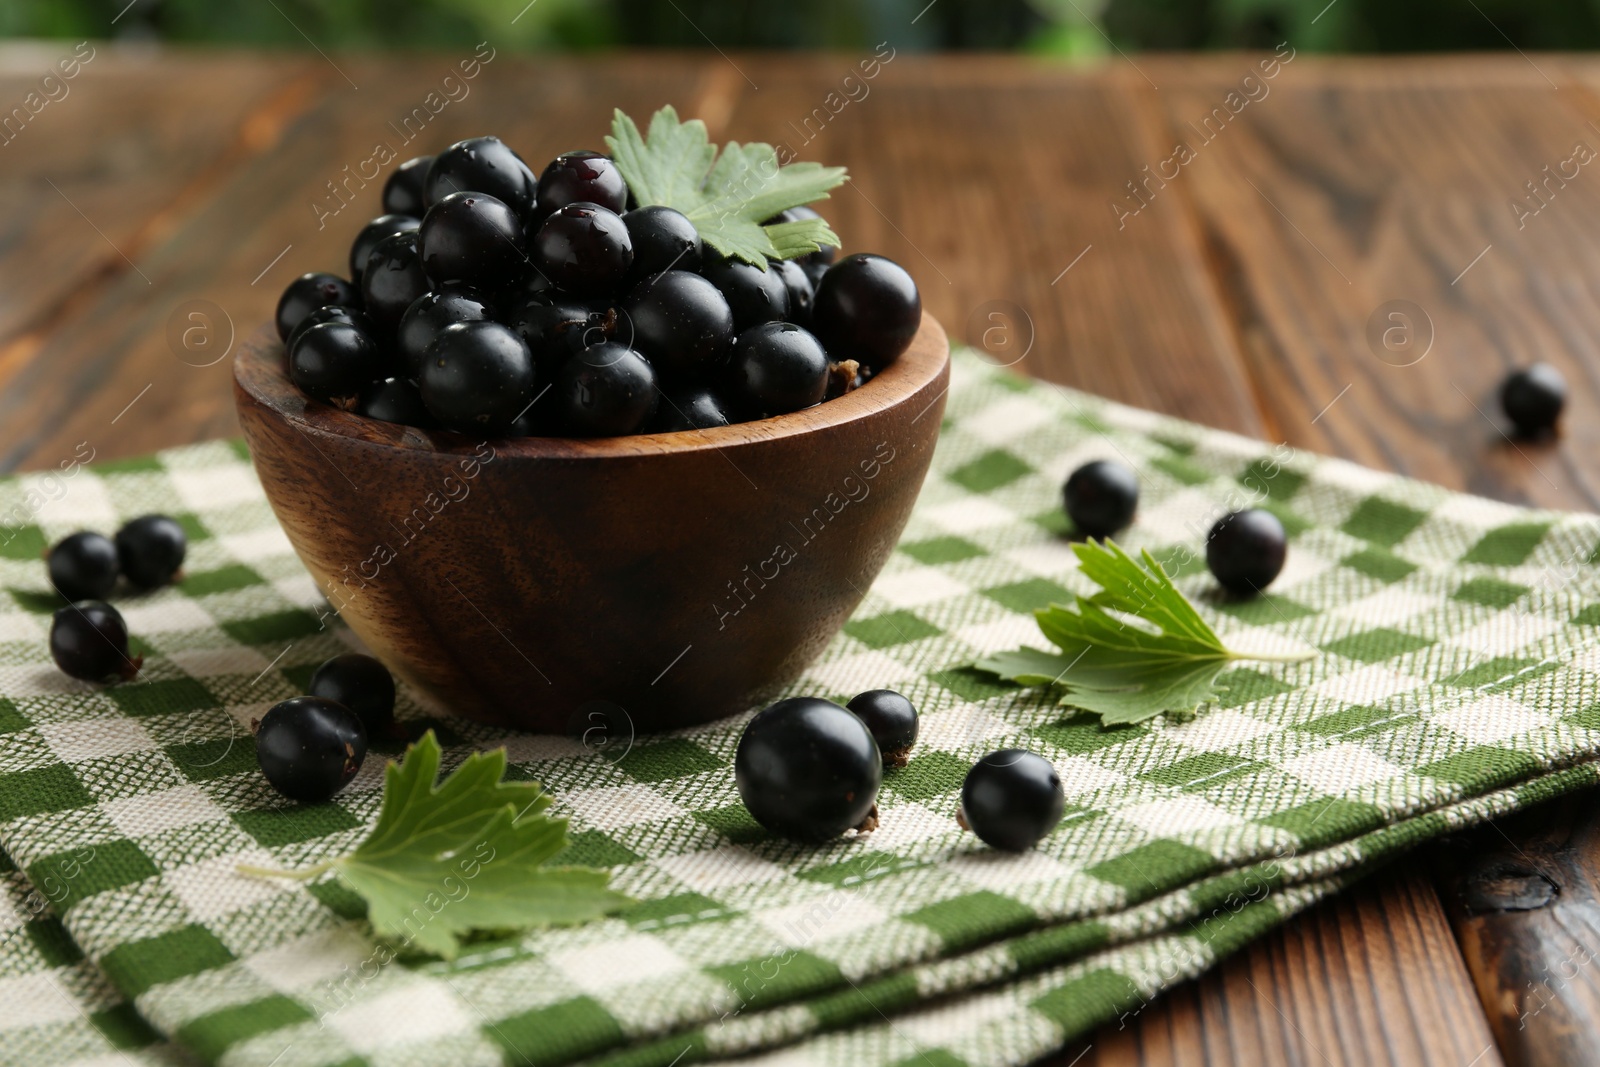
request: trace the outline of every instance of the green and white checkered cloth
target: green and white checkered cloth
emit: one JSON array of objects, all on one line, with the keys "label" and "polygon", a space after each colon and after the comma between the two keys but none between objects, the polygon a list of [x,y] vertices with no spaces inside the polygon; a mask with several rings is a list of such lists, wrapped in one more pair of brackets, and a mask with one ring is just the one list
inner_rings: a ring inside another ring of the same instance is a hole
[{"label": "green and white checkered cloth", "polygon": [[[850,624],[793,690],[845,698],[865,688],[897,687],[923,710],[922,735],[910,765],[886,777],[877,832],[817,849],[766,836],[739,805],[730,766],[742,719],[591,751],[574,739],[512,735],[452,719],[403,691],[399,714],[415,732],[432,725],[455,759],[477,746],[507,744],[516,775],[546,782],[574,827],[571,861],[612,867],[615,885],[640,903],[587,926],[473,944],[453,963],[409,957],[387,964],[361,921],[361,902],[330,876],[306,886],[238,877],[238,862],[297,867],[350,850],[377,814],[382,760],[374,757],[335,803],[298,807],[275,796],[256,770],[247,724],[277,700],[302,692],[313,667],[353,639],[319,623],[323,602],[276,525],[239,446],[222,443],[175,450],[147,460],[0,483],[0,544],[0,842],[36,887],[48,884],[77,962],[21,961],[15,938],[3,958],[33,984],[65,967],[105,976],[153,1030],[203,1059],[232,1065],[678,1063],[768,1050],[785,1064],[1019,1063],[1128,1010],[1383,859],[1445,830],[1594,782],[1600,732],[1600,519],[1513,508],[1023,381],[964,353],[956,357],[947,425],[906,537]],[[984,653],[1043,642],[1029,612],[1082,588],[1059,511],[1059,484],[1082,461],[1120,457],[1141,471],[1142,514],[1121,542],[1151,549],[1231,644],[1316,646],[1322,654],[1304,665],[1233,669],[1222,704],[1191,720],[1111,730],[962,666]],[[118,601],[147,663],[139,681],[98,689],[63,678],[46,655],[50,596],[37,553],[57,537],[152,510],[180,515],[193,540],[181,585]],[[1036,851],[1017,857],[990,852],[953,822],[961,780],[974,759],[998,747],[1030,747],[1054,760],[1067,793],[1067,817]],[[1199,558],[1205,532],[1222,511],[1254,502],[1278,512],[1293,535],[1289,564],[1268,598],[1220,600]],[[74,1039],[93,1044],[85,1017],[116,1003],[84,992]]]}]

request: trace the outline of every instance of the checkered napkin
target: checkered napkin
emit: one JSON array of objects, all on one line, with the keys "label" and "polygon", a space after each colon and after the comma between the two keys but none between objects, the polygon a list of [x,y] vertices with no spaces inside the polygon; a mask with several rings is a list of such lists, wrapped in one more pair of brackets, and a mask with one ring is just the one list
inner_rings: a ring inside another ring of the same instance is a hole
[{"label": "checkered napkin", "polygon": [[[1122,1011],[1331,890],[1369,864],[1449,828],[1592,782],[1600,741],[1600,519],[1518,509],[1224,434],[1019,379],[960,353],[936,462],[902,545],[845,631],[793,690],[840,697],[883,685],[906,691],[924,712],[916,758],[885,780],[881,829],[861,840],[805,849],[764,835],[740,806],[729,769],[742,720],[590,751],[575,739],[511,735],[452,719],[405,691],[398,711],[414,730],[434,726],[454,759],[476,746],[506,744],[517,776],[546,782],[573,823],[571,861],[612,867],[615,885],[639,901],[625,913],[580,927],[474,944],[454,963],[407,957],[380,967],[356,897],[331,876],[307,885],[240,878],[236,863],[299,866],[352,849],[377,814],[382,762],[374,757],[334,804],[285,804],[256,772],[247,722],[302,689],[315,665],[353,640],[320,622],[322,601],[276,526],[240,447],[217,442],[145,460],[0,484],[0,680],[0,841],[35,887],[48,886],[80,967],[102,973],[153,1029],[204,1059],[228,1064],[686,1062],[801,1041],[787,1053],[811,1062],[878,1063],[944,1048],[947,1062],[1015,1063]],[[1030,610],[1087,588],[1063,535],[1058,486],[1082,461],[1119,456],[1141,471],[1143,510],[1123,543],[1152,549],[1231,645],[1315,645],[1309,664],[1231,670],[1222,704],[1193,719],[1111,730],[962,666],[984,653],[1041,641]],[[103,529],[146,510],[178,514],[193,541],[182,585],[118,600],[147,662],[139,681],[95,690],[60,676],[44,652],[51,608],[38,550],[77,527]],[[1037,850],[1016,858],[987,851],[953,822],[961,778],[978,755],[1017,745],[1052,758],[1068,793],[1064,822]],[[1197,551],[1217,514],[1254,502],[1278,512],[1293,536],[1289,565],[1269,596],[1239,603],[1216,598]],[[47,962],[21,963],[15,936],[2,957],[32,984],[65,987]]]}]

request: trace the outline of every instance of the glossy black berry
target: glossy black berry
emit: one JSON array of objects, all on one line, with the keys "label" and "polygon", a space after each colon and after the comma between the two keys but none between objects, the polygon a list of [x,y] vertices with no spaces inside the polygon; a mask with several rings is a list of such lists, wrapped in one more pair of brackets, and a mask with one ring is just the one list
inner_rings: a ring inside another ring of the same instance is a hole
[{"label": "glossy black berry", "polygon": [[916,708],[909,699],[894,690],[880,689],[861,693],[845,705],[866,724],[881,752],[886,766],[903,767],[908,762],[909,752],[917,740],[919,724]]},{"label": "glossy black berry", "polygon": [[[839,248],[831,245],[822,245],[818,251],[806,254],[795,261],[806,270],[814,284],[822,272],[837,259]],[[811,207],[803,205],[788,209],[767,220],[764,224],[770,224],[799,221],[806,219],[822,219],[821,215]]]},{"label": "glossy black berry", "polygon": [[638,280],[668,270],[698,271],[702,264],[702,242],[697,229],[687,217],[677,210],[662,205],[650,205],[627,212],[621,216],[630,234],[634,258],[631,276]]},{"label": "glossy black berry", "polygon": [[578,296],[600,295],[618,286],[627,275],[632,263],[632,244],[627,228],[618,214],[599,205],[580,203],[563,206],[543,221],[532,241],[534,263],[560,288]]},{"label": "glossy black berry", "polygon": [[959,821],[991,847],[1014,852],[1030,849],[1053,830],[1063,816],[1064,796],[1059,775],[1053,765],[1041,756],[1024,750],[1008,749],[986,755],[968,772],[962,788]]},{"label": "glossy black berry", "polygon": [[875,372],[892,364],[909,346],[921,323],[921,298],[915,283],[903,267],[885,257],[869,254],[853,254],[830,267],[818,285],[812,310],[812,328],[836,359],[854,358]]},{"label": "glossy black berry", "polygon": [[182,526],[171,517],[159,514],[148,514],[129,521],[117,531],[114,538],[121,572],[133,586],[143,589],[150,589],[165,585],[172,581],[184,561],[187,547],[187,537]]},{"label": "glossy black berry", "polygon": [[725,403],[709,388],[702,385],[691,385],[666,392],[660,397],[655,416],[649,427],[649,432],[672,432],[695,429],[709,429],[730,424],[731,420]]},{"label": "glossy black berry", "polygon": [[350,275],[358,287],[370,253],[380,240],[397,234],[418,231],[421,219],[417,216],[398,214],[386,214],[370,220],[358,233],[351,247],[350,258]]},{"label": "glossy black berry", "polygon": [[1237,594],[1251,594],[1264,589],[1278,576],[1284,564],[1287,551],[1287,535],[1282,522],[1270,512],[1260,509],[1251,509],[1226,515],[1211,528],[1206,547],[1206,561],[1213,575],[1224,588]]},{"label": "glossy black berry", "polygon": [[291,332],[285,341],[285,353],[292,348],[299,336],[311,327],[327,322],[343,322],[354,326],[371,336],[376,337],[378,333],[375,323],[364,311],[355,308],[332,305],[316,309],[306,316]]},{"label": "glossy black berry", "polygon": [[400,371],[414,380],[421,372],[425,351],[443,328],[454,323],[492,319],[495,312],[486,295],[466,285],[449,284],[421,295],[404,313],[397,328],[395,347]]},{"label": "glossy black berry", "polygon": [[309,395],[325,402],[343,401],[356,396],[365,385],[378,376],[382,368],[382,352],[369,334],[347,322],[326,322],[303,331],[289,350],[289,376],[296,386]]},{"label": "glossy black berry", "polygon": [[746,726],[735,753],[735,781],[741,797],[754,819],[771,832],[802,842],[825,842],[851,829],[871,830],[876,824],[876,797],[882,781],[883,760],[871,733],[861,719],[846,709],[824,699],[802,697],[782,700],[759,712]]},{"label": "glossy black berry", "polygon": [[342,705],[357,715],[368,737],[378,737],[388,732],[394,723],[395,685],[391,674],[381,662],[370,656],[357,653],[347,653],[332,658],[320,665],[312,677],[308,689],[309,696],[327,699]]},{"label": "glossy black berry", "polygon": [[628,191],[625,181],[613,161],[600,153],[586,150],[566,153],[553,160],[539,176],[537,190],[537,211],[542,217],[572,203],[593,203],[619,214],[626,208]]},{"label": "glossy black berry", "polygon": [[443,426],[458,432],[476,434],[503,434],[535,397],[536,368],[528,348],[512,329],[493,321],[470,321],[444,327],[426,351],[418,383],[425,407]]},{"label": "glossy black berry", "polygon": [[796,259],[769,262],[769,271],[777,274],[786,288],[788,310],[784,320],[809,328],[814,297],[814,285]]},{"label": "glossy black berry", "polygon": [[565,431],[577,436],[620,436],[640,432],[652,417],[657,401],[657,378],[649,362],[638,352],[619,343],[609,341],[587,347],[567,360],[557,371],[552,391]]},{"label": "glossy black berry", "polygon": [[1500,391],[1502,408],[1520,436],[1533,437],[1553,431],[1565,405],[1568,391],[1566,380],[1554,366],[1541,362],[1515,371],[1505,379]]},{"label": "glossy black berry", "polygon": [[718,259],[702,266],[702,274],[722,292],[730,307],[736,332],[741,333],[759,324],[783,320],[788,313],[788,292],[783,280],[778,274],[738,260]]},{"label": "glossy black berry", "polygon": [[275,704],[255,726],[255,746],[259,765],[269,783],[284,796],[304,802],[322,802],[331,797],[357,774],[367,751],[367,735],[358,716],[342,704],[318,696],[300,696]]},{"label": "glossy black berry", "polygon": [[519,276],[528,261],[523,246],[523,228],[518,215],[505,203],[492,196],[475,192],[450,194],[434,204],[423,219],[419,233],[419,249],[425,272],[434,283],[458,282],[492,289],[502,287],[508,278]]},{"label": "glossy black berry", "polygon": [[395,235],[379,241],[368,257],[367,266],[362,278],[362,292],[365,309],[384,338],[391,337],[405,311],[417,299],[431,289],[431,283],[421,263],[418,234],[413,232]]},{"label": "glossy black berry", "polygon": [[821,402],[827,387],[829,372],[828,358],[818,340],[804,328],[786,322],[761,324],[741,333],[736,340],[728,368],[727,384],[735,403],[748,414],[775,415],[799,410]]},{"label": "glossy black berry", "polygon": [[130,679],[136,675],[142,664],[142,657],[129,655],[129,639],[126,624],[119,612],[108,604],[97,600],[83,600],[58,609],[53,616],[49,638],[52,657],[57,666],[69,676],[87,681],[103,681],[111,678]]},{"label": "glossy black berry", "polygon": [[370,383],[361,391],[354,410],[362,416],[381,421],[429,429],[437,423],[423,404],[418,386],[411,379],[391,377]]},{"label": "glossy black berry", "polygon": [[540,294],[524,301],[508,319],[508,324],[528,346],[538,367],[546,374],[551,374],[570,357],[590,345],[606,339],[602,316],[591,303],[560,294]]},{"label": "glossy black berry", "polygon": [[80,531],[64,538],[50,549],[47,559],[49,579],[54,589],[68,600],[101,600],[110,594],[115,585],[120,567],[116,547],[110,539],[101,534],[89,531]]},{"label": "glossy black berry", "polygon": [[724,360],[734,339],[733,316],[724,295],[703,276],[681,270],[671,270],[654,276],[639,284],[630,294],[622,309],[632,332],[632,345],[647,357],[665,375],[687,378],[704,375]]},{"label": "glossy black berry", "polygon": [[425,184],[427,172],[433,160],[433,156],[419,156],[399,164],[386,181],[382,193],[382,209],[387,213],[413,216],[420,219],[426,208]]},{"label": "glossy black berry", "polygon": [[361,291],[343,278],[327,273],[316,272],[302,275],[290,283],[281,295],[276,311],[275,321],[279,339],[287,339],[291,331],[311,312],[323,306],[334,305],[360,308],[363,303]]},{"label": "glossy black berry", "polygon": [[497,137],[487,136],[459,141],[438,154],[428,169],[425,188],[427,204],[430,208],[451,194],[462,192],[478,192],[500,200],[519,214],[525,214],[532,209],[538,182],[524,162]]},{"label": "glossy black berry", "polygon": [[1080,466],[1069,477],[1063,487],[1064,509],[1078,531],[1084,537],[1102,539],[1107,538],[1129,525],[1136,511],[1139,497],[1139,483],[1136,473],[1123,463],[1107,460],[1095,460]]}]

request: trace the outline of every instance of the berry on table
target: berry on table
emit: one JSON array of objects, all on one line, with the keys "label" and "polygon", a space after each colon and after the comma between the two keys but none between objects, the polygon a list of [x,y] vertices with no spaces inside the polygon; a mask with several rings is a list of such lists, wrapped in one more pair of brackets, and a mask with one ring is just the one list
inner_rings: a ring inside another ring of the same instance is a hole
[{"label": "berry on table", "polygon": [[600,296],[621,283],[631,267],[633,254],[630,235],[620,216],[605,207],[588,203],[574,203],[560,208],[543,221],[532,241],[535,265],[560,288],[579,296]]},{"label": "berry on table", "polygon": [[125,680],[133,678],[142,666],[142,656],[129,657],[129,638],[125,620],[115,608],[99,600],[82,600],[58,609],[53,615],[49,639],[52,659],[64,673],[81,680],[99,682],[113,677]]},{"label": "berry on table", "polygon": [[419,251],[425,273],[435,283],[457,282],[492,287],[519,271],[526,262],[522,223],[511,207],[495,197],[476,191],[449,194],[429,208],[418,231]]},{"label": "berry on table", "polygon": [[382,206],[386,213],[412,216],[420,219],[427,206],[424,186],[428,169],[433,160],[433,156],[419,156],[399,164],[385,183],[382,194]]},{"label": "berry on table", "polygon": [[1086,537],[1104,539],[1129,525],[1136,511],[1139,497],[1139,485],[1136,473],[1123,463],[1107,460],[1095,460],[1080,466],[1069,477],[1063,487],[1064,510],[1079,532]]},{"label": "berry on table", "polygon": [[910,344],[921,324],[921,297],[911,276],[898,264],[882,256],[860,253],[845,257],[826,271],[815,293],[811,327],[835,359],[854,358],[876,373],[893,363]]},{"label": "berry on table", "polygon": [[392,336],[403,314],[414,301],[429,291],[431,287],[420,258],[418,232],[396,234],[381,240],[370,253],[362,279],[362,291],[365,309],[384,337]]},{"label": "berry on table", "polygon": [[702,267],[703,247],[699,233],[691,220],[675,209],[660,205],[650,205],[627,212],[621,216],[631,238],[634,258],[630,276],[637,280],[668,270],[697,271]]},{"label": "berry on table", "polygon": [[1526,437],[1535,437],[1552,431],[1565,406],[1568,389],[1565,379],[1555,367],[1548,363],[1541,362],[1515,371],[1506,378],[1500,390],[1500,399],[1503,410],[1519,434]]},{"label": "berry on table", "polygon": [[586,347],[558,369],[552,390],[561,420],[568,432],[581,436],[619,436],[639,432],[650,420],[657,402],[657,379],[651,364],[636,351],[613,340]]},{"label": "berry on table", "polygon": [[910,750],[917,740],[919,724],[916,708],[908,698],[893,690],[879,689],[860,693],[845,706],[860,718],[872,734],[883,757],[885,766],[904,767],[908,761]]},{"label": "berry on table", "polygon": [[425,197],[429,208],[452,194],[462,192],[478,192],[500,200],[521,216],[532,210],[538,181],[521,158],[497,137],[485,136],[458,141],[439,153],[429,166],[425,181]]},{"label": "berry on table", "polygon": [[883,759],[869,729],[855,714],[825,699],[801,697],[782,700],[759,712],[744,729],[735,754],[735,781],[743,802],[757,822],[773,833],[802,842],[825,842],[853,828],[865,832],[876,826],[876,797],[882,781]]},{"label": "berry on table", "polygon": [[718,259],[704,264],[701,273],[722,292],[733,314],[735,330],[740,333],[763,323],[784,320],[788,312],[788,292],[782,278],[774,272],[738,260]]},{"label": "berry on table", "polygon": [[65,537],[50,549],[47,558],[47,568],[50,582],[57,592],[70,601],[102,600],[113,591],[119,572],[118,554],[114,543],[102,534],[89,531],[81,531]]},{"label": "berry on table", "polygon": [[372,656],[356,653],[347,653],[329,659],[319,666],[309,682],[308,695],[323,698],[342,705],[357,715],[369,739],[390,731],[394,723],[395,686],[392,675],[383,664]]},{"label": "berry on table", "polygon": [[417,216],[401,214],[386,214],[370,220],[358,233],[351,247],[350,258],[350,273],[355,285],[359,286],[369,255],[378,242],[389,236],[418,230],[421,220]]},{"label": "berry on table", "polygon": [[165,585],[174,579],[186,556],[187,538],[182,526],[171,517],[159,514],[148,514],[129,521],[117,531],[114,538],[121,571],[131,584],[142,589],[150,589]]},{"label": "berry on table", "polygon": [[457,322],[442,329],[426,351],[418,381],[422,400],[429,412],[446,428],[464,433],[503,434],[535,397],[536,367],[527,345],[509,328],[492,320]]},{"label": "berry on table", "polygon": [[437,424],[423,403],[417,385],[409,379],[392,377],[370,383],[361,392],[355,406],[356,413],[375,420],[429,429]]},{"label": "berry on table", "polygon": [[1213,575],[1224,588],[1236,594],[1253,594],[1265,589],[1281,572],[1287,554],[1287,534],[1281,521],[1270,512],[1260,509],[1250,509],[1226,515],[1215,524],[1209,534],[1206,549],[1207,564]]},{"label": "berry on table", "polygon": [[382,355],[377,344],[370,335],[350,323],[331,321],[311,327],[300,334],[288,354],[289,375],[294,384],[307,394],[328,403],[337,403],[354,397],[381,371]]},{"label": "berry on table", "polygon": [[968,773],[962,787],[958,822],[992,847],[1013,852],[1026,851],[1051,832],[1060,821],[1064,808],[1064,796],[1059,775],[1051,762],[1036,754],[1025,750],[1007,749],[984,756]]},{"label": "berry on table", "polygon": [[305,317],[318,308],[333,305],[360,308],[363,302],[361,292],[348,281],[335,275],[322,272],[302,274],[289,284],[281,295],[275,314],[275,323],[280,339],[287,339],[290,333]]},{"label": "berry on table", "polygon": [[367,751],[368,738],[360,720],[348,707],[319,696],[300,696],[277,703],[254,725],[257,760],[268,782],[282,795],[304,802],[326,801],[357,774]]},{"label": "berry on table", "polygon": [[715,286],[700,275],[681,270],[670,270],[644,280],[631,292],[622,309],[632,330],[633,346],[665,374],[689,378],[705,374],[722,361],[734,339],[733,316],[725,298]]},{"label": "berry on table", "polygon": [[713,428],[729,425],[731,421],[725,404],[711,389],[704,386],[689,386],[661,394],[654,420],[650,423],[649,431],[654,433]]},{"label": "berry on table", "polygon": [[736,402],[750,412],[774,415],[800,410],[822,402],[828,383],[830,362],[822,346],[811,333],[791,323],[778,322],[759,325],[741,333],[735,343],[729,366],[729,385]]},{"label": "berry on table", "polygon": [[420,374],[425,351],[444,327],[459,322],[494,319],[494,310],[486,296],[477,290],[464,285],[447,284],[422,295],[409,306],[398,323],[395,346],[400,371],[414,379]]},{"label": "berry on table", "polygon": [[566,153],[557,157],[547,166],[538,179],[536,202],[538,215],[546,216],[572,203],[592,203],[620,214],[626,208],[628,189],[620,171],[610,158],[595,151],[584,150]]}]

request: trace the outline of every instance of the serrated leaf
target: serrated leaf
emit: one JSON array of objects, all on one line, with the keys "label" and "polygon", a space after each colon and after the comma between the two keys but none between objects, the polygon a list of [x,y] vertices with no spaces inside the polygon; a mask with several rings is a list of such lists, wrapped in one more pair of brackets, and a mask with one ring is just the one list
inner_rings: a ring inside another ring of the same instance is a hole
[{"label": "serrated leaf", "polygon": [[1165,712],[1190,712],[1220,695],[1215,681],[1230,662],[1245,659],[1284,662],[1302,661],[1312,656],[1242,653],[1228,648],[1147,551],[1136,561],[1110,540],[1073,545],[1083,574],[1101,588],[1091,596],[1076,595],[1074,606],[1053,605],[1035,612],[1042,633],[1060,650],[1053,653],[1026,648],[987,657],[973,666],[1020,684],[1052,686],[1059,690],[1059,703],[1099,714],[1104,725],[1135,723]]},{"label": "serrated leaf", "polygon": [[765,270],[768,258],[788,259],[816,251],[824,245],[837,247],[842,243],[823,219],[763,225],[763,221],[788,209],[828,198],[828,191],[847,180],[845,169],[806,162],[781,165],[771,144],[730,142],[719,154],[700,119],[681,122],[671,105],[657,110],[644,137],[632,119],[618,109],[606,145],[639,205],[664,205],[680,211],[694,222],[703,239],[724,256],[741,259]]}]

